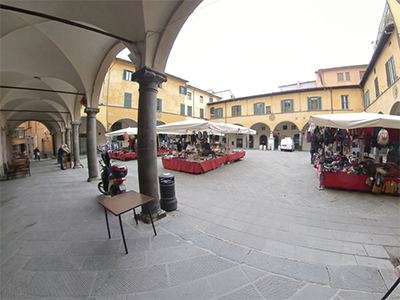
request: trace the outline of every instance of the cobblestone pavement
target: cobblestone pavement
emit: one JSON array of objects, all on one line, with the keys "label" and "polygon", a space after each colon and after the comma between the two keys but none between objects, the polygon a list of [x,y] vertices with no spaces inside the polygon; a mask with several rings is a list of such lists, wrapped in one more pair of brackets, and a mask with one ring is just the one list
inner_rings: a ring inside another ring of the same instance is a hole
[{"label": "cobblestone pavement", "polygon": [[[333,189],[319,190],[316,170],[309,164],[309,152],[288,152],[248,150],[244,159],[200,175],[164,170],[158,157],[159,174],[168,172],[174,175],[178,209],[155,223],[158,235],[154,236],[151,226],[140,222],[137,226],[131,213],[124,214],[123,219],[129,254],[125,254],[117,217],[109,216],[112,238],[108,238],[103,208],[96,202],[104,197],[99,194],[96,182],[87,182],[87,169],[68,169],[62,172],[53,158],[31,163],[32,176],[0,182],[1,204],[1,299],[125,299],[333,299],[380,299],[395,281],[394,260],[400,256],[400,236],[399,197]],[[127,189],[138,190],[137,161],[128,161]],[[388,299],[400,299],[399,286]]]}]

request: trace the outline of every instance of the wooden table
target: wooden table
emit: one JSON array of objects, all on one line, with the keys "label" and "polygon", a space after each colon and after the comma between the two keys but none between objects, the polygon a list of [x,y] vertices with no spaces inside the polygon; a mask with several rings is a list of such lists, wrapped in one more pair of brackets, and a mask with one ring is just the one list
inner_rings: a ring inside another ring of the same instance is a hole
[{"label": "wooden table", "polygon": [[128,192],[98,201],[100,205],[104,207],[105,211],[105,215],[107,227],[109,238],[111,237],[108,219],[107,210],[119,217],[120,227],[125,249],[127,255],[128,252],[122,224],[121,215],[128,211],[133,210],[134,215],[136,223],[138,225],[137,217],[134,209],[147,203],[154,234],[157,235],[151,213],[150,202],[154,199],[150,197],[143,194],[138,193],[134,191],[128,191]]}]

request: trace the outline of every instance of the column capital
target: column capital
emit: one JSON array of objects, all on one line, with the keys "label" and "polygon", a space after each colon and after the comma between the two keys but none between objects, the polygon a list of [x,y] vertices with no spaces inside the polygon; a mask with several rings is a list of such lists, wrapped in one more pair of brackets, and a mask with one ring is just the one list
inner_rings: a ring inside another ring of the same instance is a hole
[{"label": "column capital", "polygon": [[71,125],[74,126],[75,125],[76,126],[80,126],[82,123],[82,121],[80,120],[76,121],[71,121]]},{"label": "column capital", "polygon": [[73,129],[70,127],[66,127],[65,130],[67,131],[71,131]]},{"label": "column capital", "polygon": [[85,108],[84,112],[88,115],[95,115],[100,112],[99,108],[92,108],[86,107],[88,108]]},{"label": "column capital", "polygon": [[132,75],[132,80],[138,82],[142,87],[142,85],[147,86],[154,88],[158,88],[158,85],[163,82],[167,82],[167,77],[165,74],[155,70],[148,67],[143,67],[143,68],[139,70]]}]

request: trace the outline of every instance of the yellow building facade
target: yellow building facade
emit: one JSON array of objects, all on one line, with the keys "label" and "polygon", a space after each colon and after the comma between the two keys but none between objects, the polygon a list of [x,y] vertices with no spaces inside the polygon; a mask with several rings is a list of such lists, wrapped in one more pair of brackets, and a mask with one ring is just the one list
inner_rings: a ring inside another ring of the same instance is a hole
[{"label": "yellow building facade", "polygon": [[[265,145],[269,149],[276,149],[281,139],[288,137],[294,138],[297,149],[308,150],[310,147],[306,140],[306,132],[308,128],[308,120],[311,115],[322,114],[354,112],[359,112],[363,111],[363,92],[359,85],[356,86],[340,86],[325,88],[314,88],[310,89],[279,92],[262,95],[225,100],[208,104],[212,118],[216,122],[222,122],[239,125],[256,130],[258,134],[247,137],[239,135],[237,136],[229,135],[229,145],[235,147],[241,144],[245,147],[254,148],[259,148],[260,145]],[[271,132],[274,140],[274,145],[270,145]],[[238,138],[239,142],[235,142]]]},{"label": "yellow building facade", "polygon": [[400,84],[399,80],[400,70],[400,36],[399,32],[400,16],[400,4],[396,1],[388,0],[385,9],[377,39],[375,52],[364,77],[360,84],[363,87],[365,112],[400,115]]}]

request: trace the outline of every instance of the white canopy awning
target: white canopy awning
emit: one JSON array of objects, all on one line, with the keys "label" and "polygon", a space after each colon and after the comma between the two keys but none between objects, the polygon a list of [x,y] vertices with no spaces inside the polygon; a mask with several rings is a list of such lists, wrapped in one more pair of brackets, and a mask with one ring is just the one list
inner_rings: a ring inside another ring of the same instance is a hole
[{"label": "white canopy awning", "polygon": [[310,126],[319,126],[336,128],[343,129],[367,128],[370,127],[381,127],[399,129],[400,127],[400,116],[369,113],[362,112],[364,113],[352,113],[334,114],[320,115],[310,116],[309,122]]},{"label": "white canopy awning", "polygon": [[124,135],[124,134],[131,135],[136,135],[137,133],[137,127],[129,127],[122,129],[111,132],[105,134],[106,137],[110,137]]},{"label": "white canopy awning", "polygon": [[209,134],[239,133],[248,134],[256,134],[256,130],[249,129],[241,126],[223,123],[218,123],[212,122],[205,120],[196,119],[188,120],[161,125],[157,126],[157,133],[176,134],[190,134],[195,133],[201,131],[205,131]]}]

